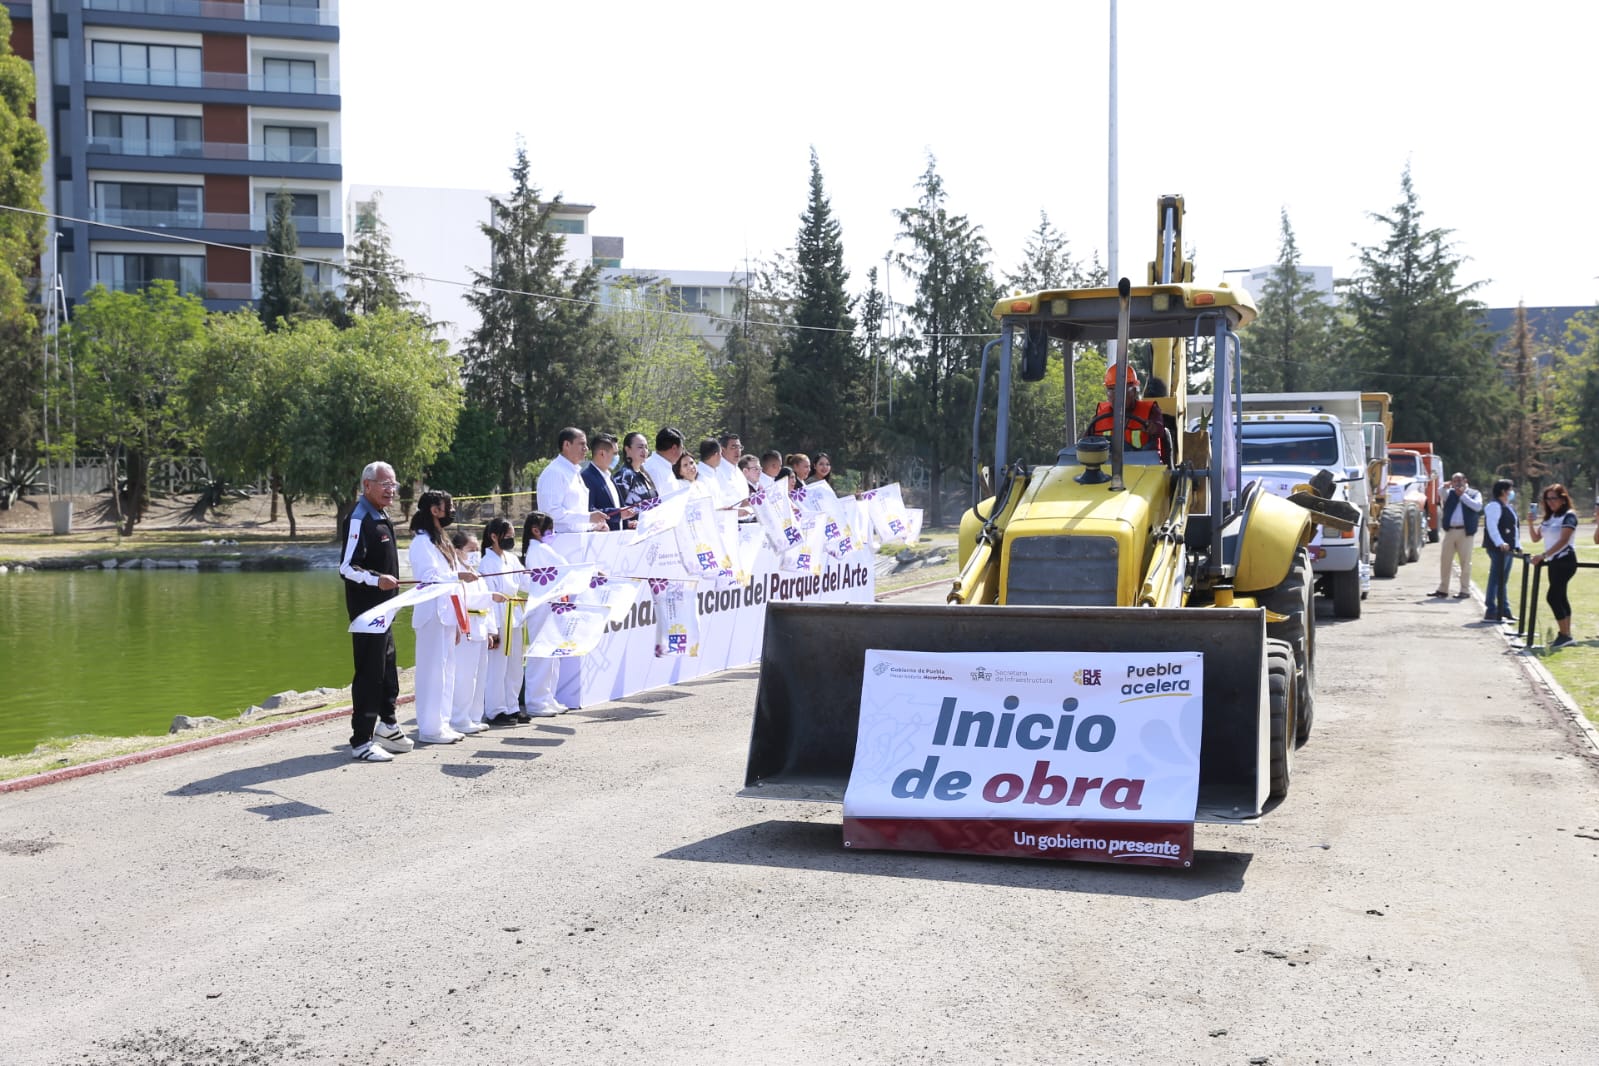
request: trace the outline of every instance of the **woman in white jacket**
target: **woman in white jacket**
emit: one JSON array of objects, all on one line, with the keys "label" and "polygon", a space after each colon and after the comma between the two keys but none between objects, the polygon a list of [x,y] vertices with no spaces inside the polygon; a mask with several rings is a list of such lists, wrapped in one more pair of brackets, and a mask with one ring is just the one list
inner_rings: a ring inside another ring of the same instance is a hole
[{"label": "woman in white jacket", "polygon": [[[515,611],[514,607],[509,613],[503,608],[496,610],[501,630],[499,647],[490,650],[483,704],[483,721],[490,725],[499,726],[530,722],[532,717],[518,707],[518,696],[523,683],[524,626],[511,624]],[[481,541],[485,546],[479,571],[491,591],[509,598],[526,594],[526,574],[520,572],[520,562],[513,552],[516,541],[511,522],[502,517],[489,520],[485,527]]]},{"label": "woman in white jacket", "polygon": [[[418,604],[412,611],[412,623],[416,633],[415,706],[419,743],[448,744],[462,739],[464,735],[450,728],[446,722],[452,711],[454,688],[454,654],[462,634],[465,606],[459,595],[451,594]],[[436,491],[422,492],[409,526],[414,536],[408,550],[412,576],[419,584],[462,581],[451,544],[443,531],[453,520],[453,507],[449,494]]]}]

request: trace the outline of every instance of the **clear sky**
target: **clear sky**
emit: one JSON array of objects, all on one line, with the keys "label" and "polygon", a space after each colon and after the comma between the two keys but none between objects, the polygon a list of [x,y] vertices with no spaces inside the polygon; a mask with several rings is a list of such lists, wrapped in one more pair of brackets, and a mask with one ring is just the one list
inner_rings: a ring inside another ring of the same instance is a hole
[{"label": "clear sky", "polygon": [[[594,205],[592,233],[625,237],[628,267],[725,270],[792,245],[807,193],[809,150],[816,148],[856,288],[895,244],[894,208],[911,205],[929,153],[936,157],[951,207],[983,227],[1000,272],[1015,268],[1042,208],[1080,255],[1106,254],[1108,0],[1005,4],[864,0],[769,4],[712,2],[557,5],[540,0],[343,0],[340,11],[345,178],[354,183],[506,189],[517,136],[526,138],[535,183],[547,194]],[[1202,282],[1275,260],[1285,208],[1305,262],[1352,274],[1356,245],[1379,243],[1386,231],[1367,216],[1397,203],[1401,173],[1408,162],[1427,226],[1447,228],[1488,305],[1592,305],[1599,296],[1599,206],[1591,51],[1599,33],[1599,2],[1544,0],[1515,4],[1429,0],[1238,0],[1225,4],[1121,0],[1118,10],[1120,85],[1120,272],[1139,281],[1154,247],[1154,197],[1176,191],[1187,197],[1187,238]]]}]

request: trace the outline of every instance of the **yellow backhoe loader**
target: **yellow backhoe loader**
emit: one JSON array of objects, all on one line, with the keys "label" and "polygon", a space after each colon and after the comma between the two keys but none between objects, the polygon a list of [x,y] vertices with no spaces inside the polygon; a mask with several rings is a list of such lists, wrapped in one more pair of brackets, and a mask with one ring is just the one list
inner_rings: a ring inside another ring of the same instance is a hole
[{"label": "yellow backhoe loader", "polygon": [[[773,605],[769,608],[744,794],[763,798],[842,799],[855,755],[864,663],[868,651],[977,652],[1200,653],[1203,657],[1202,739],[1198,758],[1197,821],[1235,821],[1256,816],[1288,792],[1294,748],[1308,736],[1313,695],[1314,617],[1308,544],[1316,522],[1341,519],[1312,511],[1314,496],[1279,499],[1242,478],[1236,397],[1241,391],[1238,330],[1255,318],[1255,306],[1243,289],[1197,286],[1182,247],[1183,199],[1159,198],[1157,255],[1144,286],[1039,291],[1000,299],[994,310],[1000,328],[994,468],[998,490],[963,516],[960,537],[960,571],[945,605]],[[1067,353],[1062,439],[1014,443],[1007,436],[1013,365],[1027,381],[1041,380],[1052,344]],[[1070,361],[1074,344],[1116,340],[1105,435],[1079,435]],[[1153,341],[1152,374],[1167,386],[1158,403],[1169,434],[1163,448],[1144,404],[1129,409],[1125,394],[1130,342]],[[1185,432],[1189,349],[1208,349],[1214,354],[1214,414],[1200,430]]]}]

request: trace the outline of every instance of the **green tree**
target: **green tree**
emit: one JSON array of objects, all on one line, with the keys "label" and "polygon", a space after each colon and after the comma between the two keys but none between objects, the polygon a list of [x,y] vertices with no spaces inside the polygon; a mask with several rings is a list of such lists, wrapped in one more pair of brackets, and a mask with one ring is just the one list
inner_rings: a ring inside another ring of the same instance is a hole
[{"label": "green tree", "polygon": [[970,456],[971,405],[975,400],[975,376],[982,344],[997,330],[991,312],[997,293],[987,261],[988,246],[980,227],[965,217],[948,212],[943,183],[936,170],[936,161],[931,157],[918,185],[922,195],[914,206],[894,211],[901,228],[899,235],[910,247],[895,256],[897,265],[914,281],[915,299],[907,311],[920,337],[911,361],[912,388],[903,409],[913,432],[918,435],[928,464],[930,496],[926,504],[928,525],[942,525],[945,467],[963,469]]},{"label": "green tree", "polygon": [[260,261],[260,282],[261,294],[258,304],[258,315],[269,330],[276,330],[282,322],[303,314],[311,307],[303,264],[299,258],[297,230],[293,215],[293,195],[281,190],[272,198],[272,211],[268,220],[266,249]]},{"label": "green tree", "polygon": [[111,292],[96,286],[77,309],[67,335],[77,370],[79,442],[92,444],[125,461],[126,483],[113,492],[112,511],[124,524],[124,534],[130,534],[149,507],[149,468],[153,458],[185,455],[196,442],[195,428],[188,417],[187,391],[189,378],[198,364],[206,313],[198,297],[180,295],[171,280],[157,280],[139,293]]},{"label": "green tree", "polygon": [[495,421],[491,413],[467,404],[459,412],[449,449],[432,462],[427,471],[428,483],[448,490],[457,495],[488,495],[500,482],[502,460],[505,453],[504,430]]},{"label": "green tree", "polygon": [[389,229],[380,212],[380,194],[374,193],[370,206],[362,205],[357,221],[355,238],[346,260],[344,302],[349,314],[370,314],[382,309],[401,311],[420,311],[419,303],[406,294],[403,286],[415,277],[407,273],[403,261],[394,253]]},{"label": "green tree", "polygon": [[1577,356],[1556,362],[1553,378],[1555,438],[1570,466],[1566,478],[1573,483],[1580,477],[1587,483],[1594,483],[1595,498],[1599,500],[1599,307],[1582,312],[1573,318],[1567,328],[1568,347],[1577,347]]},{"label": "green tree", "polygon": [[[37,312],[31,301],[26,279],[35,274],[43,245],[44,223],[42,215],[0,211],[0,380],[6,384],[0,390],[0,456],[28,449],[37,437],[38,391],[42,383]],[[41,212],[42,168],[48,147],[43,128],[30,117],[35,98],[35,79],[31,64],[11,52],[12,23],[6,9],[0,6],[0,205]]]},{"label": "green tree", "polygon": [[357,317],[342,331],[323,319],[311,319],[291,324],[284,340],[290,358],[316,368],[306,379],[310,396],[295,414],[287,430],[295,445],[283,468],[283,481],[300,495],[333,499],[341,519],[350,512],[359,494],[359,475],[366,463],[380,458],[392,464],[402,477],[418,476],[449,448],[463,399],[457,362],[429,327],[412,315],[388,309]]},{"label": "green tree", "polygon": [[1039,225],[1030,235],[1023,251],[1023,259],[1014,272],[1005,274],[1005,284],[1013,292],[1022,293],[1064,288],[1077,288],[1092,284],[1086,267],[1071,255],[1068,240],[1050,221],[1046,211],[1041,209]]},{"label": "green tree", "polygon": [[722,407],[721,380],[712,368],[709,346],[695,335],[689,317],[679,312],[667,293],[668,280],[642,286],[625,279],[614,290],[612,308],[605,324],[619,357],[619,369],[608,384],[603,424],[616,426],[622,434],[637,429],[653,439],[655,429],[671,424],[694,436],[716,431]]},{"label": "green tree", "polygon": [[811,149],[809,197],[795,244],[795,280],[792,326],[777,351],[773,377],[778,400],[775,430],[786,448],[813,454],[816,450],[833,450],[851,461],[859,441],[851,434],[856,425],[862,364],[856,349],[840,225],[832,213],[815,149]]},{"label": "green tree", "polygon": [[1407,165],[1401,180],[1401,199],[1388,214],[1372,214],[1372,218],[1389,229],[1382,244],[1359,248],[1359,273],[1345,285],[1350,324],[1346,342],[1350,366],[1364,389],[1391,392],[1396,432],[1408,439],[1432,440],[1453,465],[1479,472],[1494,468],[1505,394],[1489,336],[1482,323],[1483,306],[1469,295],[1480,285],[1456,280],[1463,260],[1454,254],[1448,230],[1423,228],[1422,214]]},{"label": "green tree", "polygon": [[1243,341],[1248,354],[1242,361],[1245,392],[1290,392],[1324,390],[1339,385],[1336,366],[1334,309],[1312,285],[1312,275],[1300,269],[1300,252],[1285,208],[1281,212],[1281,235],[1278,260],[1259,294],[1259,317],[1247,328]]},{"label": "green tree", "polygon": [[561,206],[560,196],[546,202],[531,182],[526,148],[519,145],[511,172],[514,185],[509,199],[490,198],[491,219],[481,227],[489,241],[491,261],[487,272],[473,271],[475,287],[466,297],[481,319],[465,345],[467,387],[473,403],[492,413],[508,433],[508,450],[502,466],[502,488],[509,490],[515,471],[530,460],[554,454],[556,432],[565,425],[594,425],[606,415],[603,405],[605,382],[612,372],[615,360],[597,320],[598,267],[566,261],[564,237],[550,228],[550,218]]},{"label": "green tree", "polygon": [[785,339],[792,306],[786,261],[780,256],[771,261],[757,262],[746,272],[731,315],[717,325],[726,335],[720,358],[721,379],[725,382],[720,425],[740,435],[747,451],[760,451],[777,441],[774,418],[777,405],[773,370],[778,349]]},{"label": "green tree", "polygon": [[1554,432],[1557,416],[1550,387],[1550,376],[1540,367],[1540,355],[1552,354],[1537,343],[1523,303],[1518,303],[1507,342],[1500,352],[1502,371],[1509,384],[1510,398],[1505,408],[1505,421],[1501,455],[1506,457],[1497,470],[1522,485],[1530,484],[1536,489],[1550,470],[1547,460],[1560,441]]}]

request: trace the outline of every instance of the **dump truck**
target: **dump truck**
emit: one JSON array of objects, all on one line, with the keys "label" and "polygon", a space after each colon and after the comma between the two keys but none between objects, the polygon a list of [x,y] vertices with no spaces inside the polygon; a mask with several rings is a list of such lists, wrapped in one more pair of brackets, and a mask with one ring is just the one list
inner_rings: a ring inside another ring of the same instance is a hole
[{"label": "dump truck", "polygon": [[[1370,587],[1375,523],[1381,507],[1372,500],[1372,476],[1367,460],[1366,437],[1362,427],[1362,394],[1354,392],[1319,393],[1251,393],[1236,397],[1244,476],[1276,495],[1288,498],[1324,468],[1333,474],[1331,497],[1359,513],[1355,523],[1323,523],[1309,544],[1316,590],[1331,599],[1336,617],[1358,619]],[[1187,401],[1191,423],[1202,424],[1214,415],[1211,398],[1195,395]]]},{"label": "dump truck", "polygon": [[[1309,736],[1314,700],[1314,610],[1309,543],[1321,501],[1309,492],[1296,501],[1275,497],[1241,475],[1238,409],[1240,341],[1236,332],[1257,314],[1247,291],[1196,285],[1182,248],[1183,200],[1171,195],[1159,200],[1157,253],[1145,285],[1039,291],[1000,299],[993,310],[1000,330],[993,465],[998,489],[963,515],[959,541],[960,570],[944,605],[772,605],[768,610],[744,795],[834,801],[844,798],[856,753],[866,659],[888,650],[954,653],[1197,653],[1204,658],[1196,800],[1191,821],[1234,821],[1255,817],[1289,792],[1294,748]],[[1067,358],[1060,439],[1011,442],[1008,421],[1014,367],[1025,382],[1043,379],[1052,346],[1062,346]],[[1070,360],[1075,346],[1115,340],[1109,436],[1079,435]],[[1165,447],[1132,447],[1129,438],[1159,439],[1158,427],[1128,412],[1126,375],[1131,341],[1151,341],[1150,373],[1168,385],[1159,412],[1171,430]],[[1187,432],[1187,369],[1191,348],[1214,352],[1214,419],[1208,427]],[[962,850],[935,844],[931,835],[907,830],[896,846],[920,850]],[[851,844],[850,810],[845,802],[845,844]]]},{"label": "dump truck", "polygon": [[[1411,482],[1408,488],[1421,494],[1426,540],[1435,544],[1440,538],[1440,508],[1444,485],[1443,460],[1436,452],[1431,442],[1397,442],[1390,444],[1391,475],[1407,479]],[[1404,458],[1394,459],[1396,449]]]}]

